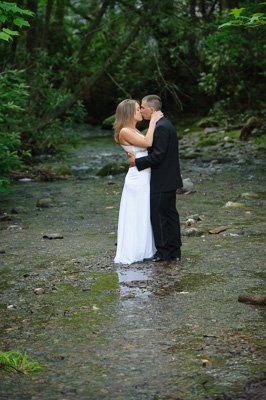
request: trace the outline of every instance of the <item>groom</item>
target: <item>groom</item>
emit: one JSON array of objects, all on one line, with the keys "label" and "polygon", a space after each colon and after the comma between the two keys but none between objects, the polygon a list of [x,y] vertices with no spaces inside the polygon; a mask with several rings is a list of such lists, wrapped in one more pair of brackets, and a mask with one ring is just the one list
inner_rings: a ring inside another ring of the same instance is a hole
[{"label": "groom", "polygon": [[[153,144],[147,156],[135,159],[133,154],[129,154],[129,167],[136,166],[139,171],[150,167],[151,171],[150,194],[151,220],[154,236],[155,244],[157,251],[151,258],[143,260],[155,262],[176,260],[177,261],[181,260],[181,241],[179,215],[176,208],[176,189],[183,186],[180,172],[178,142],[176,130],[172,124],[166,117],[162,117],[157,123],[155,128]],[[160,97],[156,95],[149,95],[142,98],[141,109],[142,118],[150,120],[153,112],[160,110],[162,105]]]}]

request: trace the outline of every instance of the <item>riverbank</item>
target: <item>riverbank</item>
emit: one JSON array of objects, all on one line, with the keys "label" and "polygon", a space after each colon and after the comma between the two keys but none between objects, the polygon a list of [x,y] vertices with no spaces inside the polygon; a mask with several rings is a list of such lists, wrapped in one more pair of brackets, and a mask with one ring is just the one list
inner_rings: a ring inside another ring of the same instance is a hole
[{"label": "riverbank", "polygon": [[[34,374],[30,378],[0,371],[0,392],[3,399],[152,399],[169,399],[197,400],[207,396],[215,398],[225,392],[239,391],[248,379],[264,371],[265,308],[239,303],[238,296],[242,292],[265,293],[264,263],[265,255],[265,171],[262,157],[253,157],[247,150],[244,155],[245,164],[237,156],[227,162],[186,158],[182,156],[189,151],[185,139],[180,139],[182,175],[194,184],[194,190],[177,196],[177,206],[180,213],[183,235],[182,262],[156,265],[143,263],[117,267],[113,262],[115,251],[117,217],[124,176],[96,178],[95,171],[111,160],[124,160],[119,147],[109,138],[88,139],[84,138],[82,147],[71,151],[64,161],[73,171],[73,179],[46,182],[22,181],[15,184],[13,192],[1,197],[0,206],[2,212],[0,224],[1,273],[0,296],[2,351],[13,350],[25,351],[45,367],[42,371]],[[193,226],[186,226],[189,218],[198,215]],[[40,200],[47,200],[46,207],[36,206]],[[226,228],[217,233],[208,232],[222,226]]]}]

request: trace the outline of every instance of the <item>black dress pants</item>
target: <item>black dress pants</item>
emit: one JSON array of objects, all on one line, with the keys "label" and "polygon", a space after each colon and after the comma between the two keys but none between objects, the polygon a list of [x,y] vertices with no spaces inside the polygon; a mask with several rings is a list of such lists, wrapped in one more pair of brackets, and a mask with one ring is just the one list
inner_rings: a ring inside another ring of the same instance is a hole
[{"label": "black dress pants", "polygon": [[173,191],[156,193],[151,193],[150,197],[151,203],[151,220],[154,236],[155,244],[157,252],[154,254],[164,260],[169,260],[177,257],[181,258],[181,239],[179,215],[176,206],[176,190]]}]

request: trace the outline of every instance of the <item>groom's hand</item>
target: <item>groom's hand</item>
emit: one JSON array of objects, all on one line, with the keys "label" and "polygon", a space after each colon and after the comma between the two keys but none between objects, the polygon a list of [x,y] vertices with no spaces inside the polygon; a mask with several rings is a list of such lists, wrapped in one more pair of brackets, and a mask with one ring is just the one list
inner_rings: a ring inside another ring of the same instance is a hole
[{"label": "groom's hand", "polygon": [[128,159],[129,163],[130,168],[131,167],[135,166],[135,159],[134,152],[130,152],[132,151],[128,152],[127,153],[129,160]]}]

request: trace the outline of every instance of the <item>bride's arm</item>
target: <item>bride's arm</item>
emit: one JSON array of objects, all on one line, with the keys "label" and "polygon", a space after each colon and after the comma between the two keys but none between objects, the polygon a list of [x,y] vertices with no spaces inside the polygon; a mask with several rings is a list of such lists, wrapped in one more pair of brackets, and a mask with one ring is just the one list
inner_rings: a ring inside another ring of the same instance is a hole
[{"label": "bride's arm", "polygon": [[134,132],[132,129],[126,127],[121,129],[119,137],[120,143],[120,144],[129,145],[133,145],[141,147],[149,147],[152,145],[154,132],[156,126],[156,122],[163,117],[163,113],[160,111],[155,111],[152,115],[147,133],[145,137],[142,137]]}]

